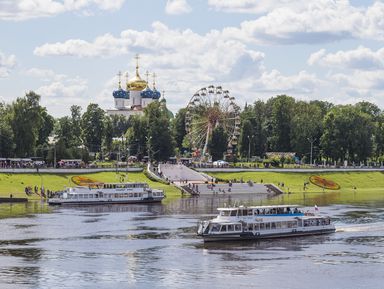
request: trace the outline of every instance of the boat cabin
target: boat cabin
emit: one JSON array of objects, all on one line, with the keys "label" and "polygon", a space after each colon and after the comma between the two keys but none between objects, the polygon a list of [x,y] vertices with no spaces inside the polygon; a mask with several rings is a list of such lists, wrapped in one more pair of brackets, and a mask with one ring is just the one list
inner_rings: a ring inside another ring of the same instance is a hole
[{"label": "boat cabin", "polygon": [[246,207],[242,206],[233,208],[218,208],[219,216],[241,217],[246,216],[277,216],[292,215],[296,215],[300,216],[304,213],[297,208],[299,207],[295,205],[291,206],[287,206],[279,205],[275,206],[251,207]]}]

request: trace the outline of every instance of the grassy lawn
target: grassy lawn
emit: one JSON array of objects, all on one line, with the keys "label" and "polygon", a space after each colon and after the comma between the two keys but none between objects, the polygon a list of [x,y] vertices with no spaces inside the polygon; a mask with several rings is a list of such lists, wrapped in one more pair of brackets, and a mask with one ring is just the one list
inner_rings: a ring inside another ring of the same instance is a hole
[{"label": "grassy lawn", "polygon": [[339,184],[341,188],[340,190],[325,190],[312,184],[307,185],[307,190],[303,189],[304,182],[308,182],[310,177],[315,173],[263,172],[240,172],[238,173],[210,173],[211,175],[225,180],[236,179],[239,181],[242,178],[244,182],[251,180],[256,183],[264,182],[262,183],[272,183],[276,185],[279,183],[284,183],[284,187],[279,187],[287,193],[273,200],[273,202],[282,203],[287,202],[296,202],[301,203],[305,200],[312,200],[308,203],[316,204],[341,203],[352,203],[362,201],[384,201],[384,173],[380,172],[334,172],[314,174],[329,179]]},{"label": "grassy lawn", "polygon": [[[308,185],[304,192],[303,185],[313,173],[265,172],[240,172],[238,173],[209,173],[213,176],[226,180],[241,179],[245,182],[251,180],[256,183],[273,183],[277,185],[279,183],[284,183],[284,187],[280,186],[286,193],[271,201],[282,202],[286,201],[293,202],[311,199],[317,204],[339,202],[346,203],[351,202],[384,200],[384,173],[380,172],[337,172],[323,173],[317,174],[338,183],[342,189],[335,191],[325,190],[312,184]],[[8,197],[12,193],[14,197],[26,197],[23,189],[27,186],[34,187],[36,184],[39,188],[43,184],[45,188],[54,191],[61,190],[66,186],[74,186],[70,178],[77,174],[3,174],[0,174],[0,197]],[[167,203],[180,197],[181,193],[175,187],[151,181],[141,172],[131,172],[124,181],[135,182],[147,182],[151,187],[156,188],[163,189],[168,197],[162,202]],[[124,173],[118,174],[114,172],[102,172],[100,173],[87,174],[81,175],[89,177],[101,182],[119,182]],[[35,194],[29,199],[40,199]]]},{"label": "grassy lawn", "polygon": [[[48,189],[54,191],[62,190],[66,186],[74,186],[75,184],[71,182],[71,177],[78,174],[36,174],[38,173],[30,174],[10,174],[0,173],[0,197],[9,197],[10,193],[15,197],[26,197],[24,190],[26,186],[31,186],[32,188],[37,185],[40,188],[42,184],[46,190]],[[120,177],[124,175],[125,181],[132,182],[144,182],[148,183],[150,187],[164,190],[167,196],[166,200],[171,200],[180,196],[180,191],[174,187],[149,180],[142,172],[133,172],[128,173],[128,177],[126,178],[124,173],[118,174],[114,172],[99,172],[101,173],[83,174],[81,176],[86,176],[101,182],[120,182]],[[32,199],[40,198],[36,195],[29,197]]]}]

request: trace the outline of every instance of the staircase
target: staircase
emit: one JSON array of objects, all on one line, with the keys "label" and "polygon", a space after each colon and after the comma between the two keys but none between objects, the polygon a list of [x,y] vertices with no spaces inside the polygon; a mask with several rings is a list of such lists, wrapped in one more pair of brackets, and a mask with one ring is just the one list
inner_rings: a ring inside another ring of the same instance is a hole
[{"label": "staircase", "polygon": [[204,183],[204,182],[208,181],[208,179],[199,173],[181,164],[159,164],[159,171],[161,172],[163,179],[165,179],[172,182],[181,182],[179,183],[188,182],[200,182]]}]

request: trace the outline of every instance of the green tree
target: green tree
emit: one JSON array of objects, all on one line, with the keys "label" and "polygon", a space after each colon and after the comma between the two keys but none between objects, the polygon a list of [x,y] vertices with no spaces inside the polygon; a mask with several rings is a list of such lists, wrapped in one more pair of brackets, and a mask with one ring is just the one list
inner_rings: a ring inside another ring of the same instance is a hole
[{"label": "green tree", "polygon": [[15,145],[15,154],[20,157],[30,156],[34,155],[37,143],[39,139],[39,133],[43,123],[42,111],[45,111],[39,104],[40,96],[31,91],[26,94],[24,98],[18,98],[11,106],[11,119],[10,124],[13,130]]},{"label": "green tree", "polygon": [[150,154],[150,158],[159,161],[166,161],[170,157],[174,155],[174,142],[171,130],[168,111],[165,105],[158,102],[153,102],[144,109],[145,114],[145,118],[147,122],[148,132],[148,138],[147,147]]},{"label": "green tree", "polygon": [[219,126],[213,129],[211,139],[209,143],[209,150],[213,161],[217,160],[222,159],[225,152],[227,148],[227,139],[228,137],[223,127]]},{"label": "green tree", "polygon": [[267,131],[266,105],[263,101],[259,100],[252,105],[247,105],[244,110],[241,114],[241,120],[240,149],[240,153],[243,157],[248,155],[248,149],[250,152],[250,156],[254,156],[254,155],[262,157],[266,153]]},{"label": "green tree", "polygon": [[71,136],[69,140],[69,146],[73,148],[77,148],[81,146],[83,142],[81,138],[82,134],[82,129],[81,125],[78,125],[82,123],[81,107],[77,105],[72,105],[70,109],[71,113],[70,123],[71,125],[70,132],[71,130]]},{"label": "green tree", "polygon": [[240,144],[239,151],[241,156],[245,158],[246,157],[248,157],[248,151],[251,157],[252,156],[253,148],[253,144],[254,132],[252,123],[250,119],[246,119],[242,121],[242,123],[240,137]]},{"label": "green tree", "polygon": [[374,137],[374,142],[375,148],[374,146],[375,158],[384,157],[384,112],[382,112],[378,117],[376,122],[374,130],[375,130]]},{"label": "green tree", "polygon": [[146,119],[144,117],[136,116],[130,116],[130,122],[131,126],[128,129],[125,135],[127,141],[127,145],[130,151],[130,155],[136,155],[140,161],[146,153],[145,151],[146,145],[147,130],[148,132]]},{"label": "green tree", "polygon": [[295,99],[289,96],[284,95],[280,95],[275,97],[268,100],[267,106],[271,108],[271,119],[272,133],[269,140],[271,144],[271,148],[273,151],[284,152],[289,152],[292,150],[290,137],[291,135],[291,119],[293,115],[293,111],[295,102]]},{"label": "green tree", "polygon": [[105,132],[104,130],[104,126],[105,112],[96,104],[91,104],[88,105],[86,112],[82,116],[81,122],[82,130],[82,137],[85,145],[89,151],[94,152],[100,152],[101,148],[102,140]]},{"label": "green tree", "polygon": [[322,122],[323,118],[321,109],[317,105],[301,101],[295,103],[294,114],[291,121],[291,140],[292,150],[301,158],[307,155],[309,161],[310,157],[311,143],[313,147],[314,146],[319,146],[320,140],[322,133]]},{"label": "green tree", "polygon": [[113,137],[120,137],[125,134],[130,126],[130,120],[126,117],[122,115],[112,115],[110,116],[112,123],[112,131]]},{"label": "green tree", "polygon": [[4,104],[0,103],[0,157],[9,157],[13,156],[15,146],[14,143],[14,137],[12,128],[10,124],[10,116],[9,107],[7,110],[7,108]]},{"label": "green tree", "polygon": [[182,152],[183,146],[183,141],[186,134],[185,122],[185,118],[187,109],[185,108],[181,108],[177,113],[172,123],[173,136],[174,136],[176,148],[181,152]]},{"label": "green tree", "polygon": [[104,119],[104,130],[105,132],[103,136],[102,145],[104,153],[105,154],[109,155],[112,149],[113,133],[113,126],[111,118],[108,116],[107,115]]},{"label": "green tree", "polygon": [[335,161],[343,161],[345,160],[355,162],[365,161],[372,153],[372,143],[373,124],[372,117],[368,114],[361,111],[358,106],[346,105],[344,106],[336,106],[325,116],[324,123],[324,132],[321,138],[321,143],[323,150],[325,156],[330,158]]}]

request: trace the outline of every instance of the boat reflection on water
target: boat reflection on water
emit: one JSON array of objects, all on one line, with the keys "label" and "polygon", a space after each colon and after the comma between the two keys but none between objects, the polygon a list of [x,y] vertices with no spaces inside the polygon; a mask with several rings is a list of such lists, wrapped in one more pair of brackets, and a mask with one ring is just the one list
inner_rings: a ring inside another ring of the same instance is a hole
[{"label": "boat reflection on water", "polygon": [[122,204],[100,205],[96,205],[92,206],[86,205],[83,206],[79,205],[66,205],[65,208],[59,207],[60,210],[77,210],[92,214],[103,213],[115,213],[126,212],[143,213],[147,213],[162,214],[164,211],[164,206],[160,203],[149,203],[147,204]]},{"label": "boat reflection on water", "polygon": [[283,251],[301,251],[306,250],[310,246],[322,244],[331,241],[333,237],[326,235],[317,235],[315,236],[308,236],[304,238],[298,237],[293,237],[277,239],[250,240],[218,242],[203,242],[194,244],[194,248],[207,250],[208,253],[216,253],[219,251],[228,251],[255,250],[266,251],[264,250]]}]

